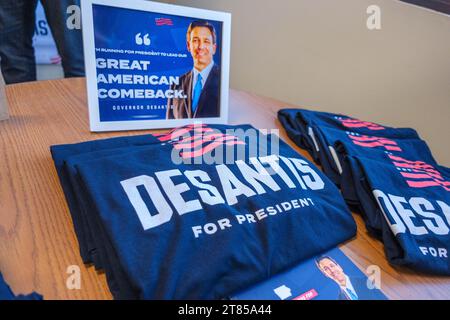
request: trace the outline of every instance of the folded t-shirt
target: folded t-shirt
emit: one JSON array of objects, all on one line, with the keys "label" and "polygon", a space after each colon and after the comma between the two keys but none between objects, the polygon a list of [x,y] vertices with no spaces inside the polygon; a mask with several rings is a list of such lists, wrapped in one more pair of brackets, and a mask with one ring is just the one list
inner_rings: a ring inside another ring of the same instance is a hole
[{"label": "folded t-shirt", "polygon": [[109,239],[105,237],[102,225],[98,223],[96,215],[92,214],[93,206],[86,193],[75,168],[75,164],[85,161],[129,152],[132,147],[137,149],[150,144],[166,144],[167,140],[180,138],[184,134],[193,130],[199,133],[205,132],[204,125],[189,125],[175,129],[166,134],[159,134],[112,138],[65,145],[52,146],[51,149],[60,180],[71,210],[75,228],[80,244],[80,249],[87,247],[80,252],[88,252],[88,257],[85,262],[93,262],[97,269],[101,269],[105,271],[108,284],[115,299],[135,299],[136,296],[116,258],[116,252],[112,249]]},{"label": "folded t-shirt", "polygon": [[[215,132],[206,132],[202,138],[157,139],[168,143],[150,145],[146,148],[90,161],[83,161],[75,166],[94,205],[99,219],[131,286],[137,290],[140,299],[221,299],[284,270],[307,258],[324,251],[354,236],[356,231],[355,223],[336,187],[313,165],[299,155],[283,142],[279,142],[279,152],[273,152],[271,143],[262,144],[228,133],[229,129],[249,130],[251,126],[209,126]],[[199,158],[209,159],[220,155],[222,151],[233,156],[226,163],[196,162]],[[185,162],[171,161],[174,155],[180,156]],[[257,149],[256,155],[249,150],[255,145]]]},{"label": "folded t-shirt", "polygon": [[374,135],[382,137],[401,138],[420,138],[414,129],[406,128],[402,128],[399,132],[398,129],[384,126],[371,122],[359,120],[345,115],[302,109],[283,109],[278,112],[278,118],[285,129],[289,137],[300,147],[307,150],[316,162],[321,163],[319,155],[321,151],[320,142],[316,136],[315,128],[320,128],[327,127],[346,131],[350,131],[365,135]]},{"label": "folded t-shirt", "polygon": [[42,296],[41,295],[34,292],[28,295],[18,295],[16,296],[12,291],[8,284],[5,281],[1,273],[0,274],[0,301],[3,300],[42,300]]},{"label": "folded t-shirt", "polygon": [[161,143],[154,135],[140,135],[138,136],[130,136],[97,140],[84,142],[73,144],[58,145],[52,146],[50,149],[65,197],[70,210],[75,232],[79,243],[80,253],[84,263],[94,263],[97,269],[101,269],[100,259],[92,248],[95,247],[92,235],[89,231],[88,223],[81,214],[77,200],[71,184],[70,179],[65,167],[65,161],[68,157],[82,153],[87,153],[107,149],[117,148],[134,145],[142,145],[154,143]]},{"label": "folded t-shirt", "polygon": [[92,236],[92,241],[89,245],[90,254],[95,253],[98,261],[105,272],[109,288],[112,294],[115,299],[137,299],[136,294],[130,284],[128,279],[120,265],[115,251],[109,239],[105,233],[103,226],[99,220],[89,195],[81,181],[75,166],[83,162],[131,152],[145,148],[148,146],[136,145],[138,146],[130,146],[119,148],[106,149],[92,152],[81,153],[77,155],[68,157],[65,161],[66,171],[68,174],[72,188],[76,197],[80,214],[83,220],[87,221],[88,231]]},{"label": "folded t-shirt", "polygon": [[380,216],[365,206],[367,200],[361,201],[361,199],[368,199],[364,194],[364,184],[366,184],[365,177],[358,163],[352,158],[357,157],[363,159],[367,158],[375,160],[384,161],[386,152],[396,155],[408,158],[419,158],[428,163],[433,165],[437,164],[428,146],[425,141],[418,139],[393,139],[381,137],[362,135],[351,132],[343,132],[328,128],[322,128],[321,131],[325,132],[327,136],[333,136],[334,140],[334,148],[329,148],[332,152],[333,163],[329,166],[334,173],[339,175],[340,179],[339,184],[341,188],[342,194],[347,203],[357,210],[363,217],[367,230],[374,236],[380,238],[382,229],[381,224],[382,220]]},{"label": "folded t-shirt", "polygon": [[450,275],[450,262],[449,258],[450,242],[450,175],[449,169],[436,165],[429,164],[417,158],[410,159],[386,152],[384,161],[360,157],[356,159],[362,170],[365,178],[364,189],[366,196],[361,201],[364,205],[366,211],[372,211],[371,215],[382,217],[382,236],[387,257],[391,263],[410,267],[423,272],[446,275]]},{"label": "folded t-shirt", "polygon": [[[117,154],[121,152],[129,152],[130,148],[137,148],[151,144],[160,144],[165,142],[160,140],[157,135],[151,135],[128,136],[97,140],[71,144],[52,146],[51,151],[64,193],[69,206],[80,248],[80,253],[84,262],[89,263],[93,262],[97,270],[104,270],[110,290],[115,299],[135,299],[136,297],[115,257],[115,253],[111,246],[109,239],[105,237],[102,226],[98,222],[95,215],[89,213],[92,208],[92,204],[85,193],[83,185],[79,183],[79,178],[75,169],[74,164],[84,161]],[[191,129],[194,125],[188,125],[177,131],[180,136]],[[201,126],[196,126],[196,130],[202,131]]]},{"label": "folded t-shirt", "polygon": [[[345,158],[351,156],[361,156],[375,159],[380,158],[384,159],[384,151],[388,151],[394,154],[402,155],[406,157],[415,157],[419,156],[428,163],[437,164],[426,142],[420,139],[408,137],[409,129],[391,129],[382,136],[372,135],[365,135],[350,131],[345,131],[327,127],[321,127],[315,128],[319,142],[321,146],[320,159],[324,173],[334,182],[341,187],[344,198],[351,203],[357,201],[354,189],[354,185],[351,175],[351,168],[347,168],[348,164]],[[388,132],[394,133],[392,138]]]}]

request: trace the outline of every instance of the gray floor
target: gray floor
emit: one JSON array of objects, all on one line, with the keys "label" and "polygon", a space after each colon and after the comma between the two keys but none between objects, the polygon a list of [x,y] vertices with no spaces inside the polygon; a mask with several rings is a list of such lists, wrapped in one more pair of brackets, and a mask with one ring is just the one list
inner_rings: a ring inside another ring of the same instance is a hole
[{"label": "gray floor", "polygon": [[61,66],[59,65],[37,65],[37,79],[40,80],[46,80],[63,78],[63,71]]}]

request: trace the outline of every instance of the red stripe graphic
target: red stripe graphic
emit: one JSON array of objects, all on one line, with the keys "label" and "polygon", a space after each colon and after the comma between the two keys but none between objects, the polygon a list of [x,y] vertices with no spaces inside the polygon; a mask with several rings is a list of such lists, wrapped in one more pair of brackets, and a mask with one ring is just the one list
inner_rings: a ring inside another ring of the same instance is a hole
[{"label": "red stripe graphic", "polygon": [[203,124],[201,125],[189,125],[185,127],[177,129],[172,129],[169,133],[163,134],[155,134],[153,135],[159,139],[159,140],[164,142],[176,139],[182,136],[187,135],[191,133],[197,133],[210,132],[214,130],[212,129],[204,126],[207,126]]},{"label": "red stripe graphic", "polygon": [[402,176],[406,177],[404,178],[417,179],[423,179],[436,182],[443,186],[450,186],[450,182],[443,180],[442,176],[436,177],[435,175],[431,175],[426,173],[416,173],[400,172]]},{"label": "red stripe graphic", "polygon": [[340,119],[341,123],[346,127],[353,128],[360,128],[365,127],[371,130],[383,130],[386,129],[382,126],[375,123],[364,121],[363,121],[356,119]]},{"label": "red stripe graphic", "polygon": [[50,62],[53,64],[59,64],[62,60],[63,59],[59,56],[55,56],[55,57],[50,58]]},{"label": "red stripe graphic", "polygon": [[225,145],[224,144],[229,146],[241,144],[241,145],[246,144],[242,141],[238,141],[234,140],[230,141],[225,141],[221,139],[219,139],[213,142],[212,142],[205,147],[198,150],[181,152],[182,159],[183,158],[192,158],[204,155],[204,154],[209,152],[221,145]]},{"label": "red stripe graphic", "polygon": [[420,173],[424,172],[431,177],[436,178],[441,180],[445,180],[444,179],[441,174],[441,173],[436,170],[433,169],[432,171],[431,169],[421,170],[414,169],[411,171],[415,172]]},{"label": "red stripe graphic", "polygon": [[386,145],[380,142],[376,142],[366,143],[357,141],[353,141],[353,143],[360,146],[373,148],[376,147],[383,147],[387,150],[392,151],[402,151],[401,147],[395,146]]},{"label": "red stripe graphic", "polygon": [[450,191],[450,182],[445,180],[444,179],[439,171],[436,170],[433,166],[426,163],[422,161],[411,161],[398,156],[388,155],[393,162],[393,163],[397,168],[401,169],[400,174],[406,179],[406,183],[411,187],[416,188],[437,187],[435,186],[442,187],[445,191]]},{"label": "red stripe graphic", "polygon": [[356,136],[349,133],[349,137],[354,140],[363,142],[378,141],[383,142],[381,143],[386,144],[397,145],[397,143],[393,140],[388,139],[383,137],[379,137],[363,135],[358,135]]},{"label": "red stripe graphic", "polygon": [[157,18],[156,17],[155,22],[157,26],[167,25],[172,26],[173,24],[172,20],[169,18]]},{"label": "red stripe graphic", "polygon": [[385,138],[381,138],[378,140],[384,144],[398,145],[397,144],[397,142],[396,141]]},{"label": "red stripe graphic", "polygon": [[184,139],[179,143],[173,146],[176,150],[177,149],[195,148],[209,142],[216,141],[221,141],[236,140],[236,137],[232,136],[228,136],[223,134],[208,134],[210,135],[200,136],[196,136],[185,139]]},{"label": "red stripe graphic", "polygon": [[318,294],[316,290],[314,289],[312,289],[292,299],[293,300],[310,300],[318,296]]},{"label": "red stripe graphic", "polygon": [[168,133],[162,134],[154,134],[160,141],[172,144],[174,149],[181,150],[180,155],[183,158],[192,158],[201,156],[213,150],[222,145],[232,146],[235,145],[245,145],[245,142],[242,141],[236,136],[224,134],[213,130],[205,125],[197,125],[189,125],[182,128],[177,128],[172,130]]},{"label": "red stripe graphic", "polygon": [[357,141],[366,142],[375,141],[379,140],[379,137],[375,137],[363,135],[353,135],[349,133],[350,134],[348,134],[350,138]]},{"label": "red stripe graphic", "polygon": [[431,180],[425,181],[420,181],[406,180],[406,181],[410,187],[419,188],[431,187],[435,186],[439,186],[443,188],[447,191],[450,191],[450,188],[447,186],[450,186],[450,184],[444,183],[440,181]]},{"label": "red stripe graphic", "polygon": [[439,174],[440,173],[436,170],[430,165],[423,163],[425,164],[411,164],[394,161],[393,164],[398,167],[402,168],[417,169],[415,170],[428,171],[437,174]]},{"label": "red stripe graphic", "polygon": [[422,161],[414,161],[408,160],[398,156],[390,155],[389,156],[392,160],[399,161],[410,164],[425,165],[430,167],[433,168],[432,166]]},{"label": "red stripe graphic", "polygon": [[383,147],[387,150],[392,151],[402,151],[402,150],[397,144],[395,141],[385,138],[375,137],[363,135],[358,135],[356,136],[349,133],[347,133],[349,137],[355,145],[358,145],[364,147],[372,148],[379,147]]},{"label": "red stripe graphic", "polygon": [[423,179],[429,179],[430,177],[430,175],[425,173],[418,173],[404,172],[400,172],[402,176],[406,177],[406,178]]}]

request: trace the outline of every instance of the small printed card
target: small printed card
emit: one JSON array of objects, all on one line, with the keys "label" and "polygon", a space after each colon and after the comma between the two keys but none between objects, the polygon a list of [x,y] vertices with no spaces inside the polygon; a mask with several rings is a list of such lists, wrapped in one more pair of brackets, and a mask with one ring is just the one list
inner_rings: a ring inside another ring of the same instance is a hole
[{"label": "small printed card", "polygon": [[277,275],[266,281],[244,291],[236,294],[230,299],[235,300],[349,300],[388,300],[379,288],[381,288],[379,274],[374,270],[370,273],[369,277],[365,274],[340,250],[336,248],[304,262],[284,273]]}]

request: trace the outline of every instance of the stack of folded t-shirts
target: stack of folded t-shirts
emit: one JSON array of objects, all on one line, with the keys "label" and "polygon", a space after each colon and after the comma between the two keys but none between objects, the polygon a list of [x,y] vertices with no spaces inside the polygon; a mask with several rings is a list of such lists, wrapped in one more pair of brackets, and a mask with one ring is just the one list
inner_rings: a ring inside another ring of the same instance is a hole
[{"label": "stack of folded t-shirts", "polygon": [[321,164],[324,172],[331,180],[339,186],[347,203],[361,213],[369,232],[384,242],[386,255],[391,263],[408,266],[419,271],[450,275],[450,170],[437,164],[425,142],[420,138],[415,130],[408,128],[392,128],[338,114],[298,109],[279,110],[278,117],[290,138],[300,147],[306,149],[317,162]]},{"label": "stack of folded t-shirts", "polygon": [[166,134],[123,137],[50,147],[52,155],[70,209],[83,260],[105,271],[110,290],[116,299],[222,299],[251,286],[353,237],[356,231],[356,225],[336,186],[313,165],[275,136],[261,134],[251,126],[192,125],[175,129]]},{"label": "stack of folded t-shirts", "polygon": [[1,273],[0,274],[0,300],[42,300],[42,296],[34,292],[28,295],[15,295],[11,289],[5,281]]}]

